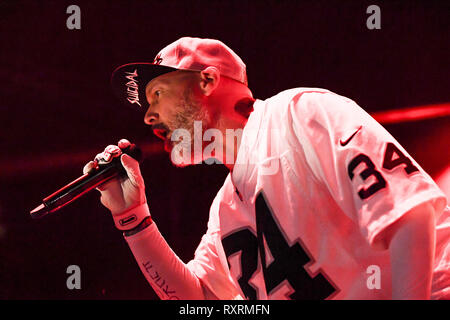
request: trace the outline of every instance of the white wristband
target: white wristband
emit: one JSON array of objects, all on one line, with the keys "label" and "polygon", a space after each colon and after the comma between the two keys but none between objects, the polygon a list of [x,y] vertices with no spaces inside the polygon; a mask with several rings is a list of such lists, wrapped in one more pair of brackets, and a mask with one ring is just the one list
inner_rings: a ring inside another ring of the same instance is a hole
[{"label": "white wristband", "polygon": [[128,210],[118,215],[113,215],[114,222],[117,229],[124,231],[132,229],[139,225],[145,218],[150,216],[149,209],[147,203],[142,203],[144,204],[139,205]]}]

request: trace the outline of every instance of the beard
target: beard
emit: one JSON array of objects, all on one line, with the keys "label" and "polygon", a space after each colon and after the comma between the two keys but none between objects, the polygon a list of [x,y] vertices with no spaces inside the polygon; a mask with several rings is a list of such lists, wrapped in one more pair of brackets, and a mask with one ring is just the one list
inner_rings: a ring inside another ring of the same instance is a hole
[{"label": "beard", "polygon": [[201,162],[203,158],[202,152],[203,148],[203,131],[212,126],[214,116],[202,105],[200,100],[195,98],[192,90],[188,88],[184,92],[181,99],[174,108],[174,113],[173,120],[168,123],[169,132],[175,133],[171,137],[171,141],[167,141],[171,156],[171,163],[177,167],[184,167]]}]

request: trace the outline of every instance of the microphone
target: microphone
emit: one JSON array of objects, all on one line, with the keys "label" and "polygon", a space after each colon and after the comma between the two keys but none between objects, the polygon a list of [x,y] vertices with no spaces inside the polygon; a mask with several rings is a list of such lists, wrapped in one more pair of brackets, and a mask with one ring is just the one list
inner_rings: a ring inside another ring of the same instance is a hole
[{"label": "microphone", "polygon": [[[120,156],[118,157],[114,157],[110,162],[103,164],[100,162],[96,168],[76,179],[44,199],[41,204],[30,212],[31,217],[35,219],[43,217],[58,210],[79,198],[93,189],[116,177],[125,176],[126,172],[120,161]],[[132,157],[137,161],[142,162],[142,152],[136,145],[132,144],[126,148],[120,150]]]}]

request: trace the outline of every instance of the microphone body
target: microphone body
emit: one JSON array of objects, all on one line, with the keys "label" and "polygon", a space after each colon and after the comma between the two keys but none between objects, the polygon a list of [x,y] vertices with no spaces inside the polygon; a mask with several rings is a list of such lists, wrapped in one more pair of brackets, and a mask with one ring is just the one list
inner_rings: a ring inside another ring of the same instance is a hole
[{"label": "microphone body", "polygon": [[[111,161],[105,164],[98,164],[98,167],[76,179],[44,199],[41,204],[30,212],[31,218],[40,218],[48,214],[56,211],[74,201],[95,188],[114,178],[127,175],[120,161],[120,154],[118,157],[114,157]],[[139,148],[132,144],[131,146],[121,151],[140,161],[142,160],[142,154]]]}]

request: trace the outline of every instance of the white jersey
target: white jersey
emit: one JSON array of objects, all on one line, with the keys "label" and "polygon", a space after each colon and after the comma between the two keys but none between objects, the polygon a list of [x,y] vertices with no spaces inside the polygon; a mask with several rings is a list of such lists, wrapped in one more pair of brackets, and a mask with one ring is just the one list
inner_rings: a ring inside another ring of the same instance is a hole
[{"label": "white jersey", "polygon": [[433,283],[434,293],[448,286],[448,273],[450,258],[450,216],[444,195],[429,176],[388,132],[353,101],[324,89],[298,88],[285,91],[265,101],[257,100],[244,130],[234,169],[218,193],[211,207],[207,233],[203,237],[193,260],[186,265],[217,298],[232,299],[240,296],[249,299],[391,299],[391,271],[389,253],[384,242],[384,230],[404,214],[420,204],[430,202],[435,209],[437,225],[436,259]]}]

